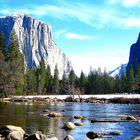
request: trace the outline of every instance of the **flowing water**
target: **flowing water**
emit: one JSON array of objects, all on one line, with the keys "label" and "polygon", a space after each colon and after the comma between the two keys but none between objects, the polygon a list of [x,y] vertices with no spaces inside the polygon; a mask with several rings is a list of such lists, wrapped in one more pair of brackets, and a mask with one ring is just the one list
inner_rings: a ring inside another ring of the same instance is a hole
[{"label": "flowing water", "polygon": [[[90,120],[94,118],[94,119],[101,120],[119,120],[116,116],[121,114],[128,115],[132,115],[138,117],[140,117],[140,105],[124,105],[106,104],[102,104],[70,103],[62,103],[49,105],[47,104],[36,104],[32,105],[28,104],[4,103],[0,103],[0,126],[2,126],[6,124],[9,124],[23,127],[23,128],[26,132],[30,134],[35,132],[39,130],[46,134],[50,136],[55,136],[59,138],[59,140],[63,140],[65,136],[69,134],[75,137],[76,140],[81,140],[86,139],[86,133],[90,131],[99,132],[109,132],[117,130],[119,130],[123,132],[123,134],[119,136],[114,136],[111,138],[108,139],[110,140],[131,140],[135,137],[140,135],[140,123],[136,122],[123,122],[109,123],[105,122],[99,123],[91,123]],[[63,126],[66,121],[78,122],[81,121],[84,123],[84,126],[77,126],[74,130],[68,131],[62,129]],[[66,116],[63,118],[51,118],[47,117],[47,113],[43,112],[43,111],[47,109],[51,111],[56,111],[60,112]],[[73,116],[78,114],[82,115],[86,118],[82,120],[77,120],[73,118]]]}]

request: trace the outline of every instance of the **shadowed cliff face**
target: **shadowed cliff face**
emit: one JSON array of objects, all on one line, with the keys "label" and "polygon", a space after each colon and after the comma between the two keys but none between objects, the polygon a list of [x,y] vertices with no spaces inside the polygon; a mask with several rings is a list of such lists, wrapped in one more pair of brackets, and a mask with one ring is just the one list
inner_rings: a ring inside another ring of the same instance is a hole
[{"label": "shadowed cliff face", "polygon": [[127,67],[128,69],[131,65],[133,68],[135,72],[137,66],[139,65],[140,67],[140,32],[136,43],[132,44],[130,49],[130,53],[129,60]]},{"label": "shadowed cliff face", "polygon": [[20,52],[24,55],[26,68],[27,67],[31,68],[35,68],[39,66],[39,63],[42,58],[44,59],[46,67],[48,65],[50,65],[51,70],[52,74],[53,74],[56,63],[59,71],[59,76],[62,77],[64,71],[67,73],[69,73],[72,68],[71,63],[65,55],[61,51],[56,45],[53,41],[51,35],[51,27],[47,24],[33,18],[27,15],[23,14],[12,14],[12,15],[0,18],[0,31],[4,33],[6,47],[8,47],[10,38],[10,34],[14,29],[17,35],[19,44],[19,48]]}]

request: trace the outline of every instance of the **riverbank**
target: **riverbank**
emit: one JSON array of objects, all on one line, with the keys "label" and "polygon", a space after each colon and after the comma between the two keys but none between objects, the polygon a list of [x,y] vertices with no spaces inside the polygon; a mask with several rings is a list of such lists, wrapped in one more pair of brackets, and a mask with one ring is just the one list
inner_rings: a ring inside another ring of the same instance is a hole
[{"label": "riverbank", "polygon": [[140,94],[113,94],[109,95],[110,94],[106,95],[74,95],[73,97],[69,95],[42,95],[30,96],[32,95],[26,96],[13,96],[9,98],[0,98],[0,101],[3,102],[22,102],[33,103],[37,102],[48,103],[67,102],[77,102],[90,103],[94,103],[98,104],[102,103],[106,103],[123,104],[140,104]]}]

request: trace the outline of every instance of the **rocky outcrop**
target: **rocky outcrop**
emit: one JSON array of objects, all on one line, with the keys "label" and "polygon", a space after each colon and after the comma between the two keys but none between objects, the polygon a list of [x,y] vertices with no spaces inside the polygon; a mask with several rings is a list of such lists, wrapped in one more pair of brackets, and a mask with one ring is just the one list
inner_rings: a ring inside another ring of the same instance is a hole
[{"label": "rocky outcrop", "polygon": [[138,65],[140,65],[140,32],[136,43],[132,44],[130,50],[129,63],[128,61],[127,70],[131,65],[133,67],[134,71],[135,72]]},{"label": "rocky outcrop", "polygon": [[19,44],[19,48],[20,52],[24,55],[25,62],[25,66],[31,68],[35,68],[39,66],[39,63],[43,57],[46,67],[48,66],[46,65],[50,65],[51,70],[52,74],[54,73],[54,69],[56,65],[57,65],[59,72],[59,76],[62,77],[64,71],[68,74],[72,67],[71,64],[71,62],[69,60],[65,55],[56,45],[52,38],[52,27],[47,24],[33,18],[27,15],[23,14],[12,14],[12,15],[0,18],[0,33],[1,31],[4,35],[5,41],[5,45],[8,47],[10,40],[10,36],[13,30],[16,32],[18,39]]}]

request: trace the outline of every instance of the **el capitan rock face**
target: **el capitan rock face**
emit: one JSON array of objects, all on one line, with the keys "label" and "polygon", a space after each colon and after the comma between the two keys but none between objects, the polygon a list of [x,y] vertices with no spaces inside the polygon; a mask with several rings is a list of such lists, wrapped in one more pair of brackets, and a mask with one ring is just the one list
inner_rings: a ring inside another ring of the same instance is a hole
[{"label": "el capitan rock face", "polygon": [[130,52],[129,61],[127,67],[128,69],[131,65],[132,66],[134,70],[134,72],[139,64],[140,67],[140,32],[138,38],[137,42],[131,45]]},{"label": "el capitan rock face", "polygon": [[53,74],[56,63],[59,71],[59,76],[62,77],[64,71],[67,73],[69,73],[72,68],[71,63],[64,53],[63,54],[59,48],[58,49],[55,43],[52,39],[52,35],[51,28],[52,27],[45,23],[44,23],[29,16],[24,14],[12,14],[12,15],[4,17],[0,17],[0,31],[3,32],[5,38],[5,42],[6,46],[8,46],[10,42],[9,43],[11,33],[14,29],[17,35],[19,44],[19,48],[20,52],[24,55],[25,63],[26,67],[31,68],[35,68],[39,66],[39,63],[42,58],[44,59],[46,67],[48,65],[50,65],[51,70],[52,74]]}]

